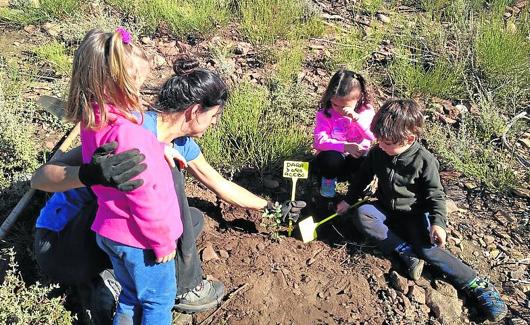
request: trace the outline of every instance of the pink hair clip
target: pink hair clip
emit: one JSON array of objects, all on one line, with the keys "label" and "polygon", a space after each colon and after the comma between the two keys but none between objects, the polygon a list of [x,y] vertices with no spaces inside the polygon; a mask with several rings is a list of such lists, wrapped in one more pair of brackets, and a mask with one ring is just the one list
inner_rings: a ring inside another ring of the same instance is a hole
[{"label": "pink hair clip", "polygon": [[120,33],[122,40],[124,44],[130,44],[132,41],[132,34],[123,27],[121,26],[116,29],[116,32]]}]

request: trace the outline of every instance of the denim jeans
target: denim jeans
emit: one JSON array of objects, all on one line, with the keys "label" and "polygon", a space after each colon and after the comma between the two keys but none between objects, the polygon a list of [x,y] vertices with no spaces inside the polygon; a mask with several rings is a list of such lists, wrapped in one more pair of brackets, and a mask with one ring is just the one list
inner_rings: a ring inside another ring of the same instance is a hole
[{"label": "denim jeans", "polygon": [[447,250],[431,244],[429,231],[430,226],[428,214],[416,215],[391,215],[387,213],[380,207],[375,204],[365,204],[358,208],[354,213],[354,223],[359,230],[375,242],[382,251],[388,255],[392,253],[400,244],[405,243],[409,244],[417,255],[433,267],[441,271],[456,288],[461,289],[476,277],[476,272]]},{"label": "denim jeans", "polygon": [[164,263],[156,263],[154,254],[152,250],[136,248],[118,243],[96,234],[96,239],[98,246],[110,256],[115,275],[122,287],[116,312],[113,323],[114,325],[137,324],[170,325],[172,321],[172,309],[176,296],[175,263],[171,261]]}]

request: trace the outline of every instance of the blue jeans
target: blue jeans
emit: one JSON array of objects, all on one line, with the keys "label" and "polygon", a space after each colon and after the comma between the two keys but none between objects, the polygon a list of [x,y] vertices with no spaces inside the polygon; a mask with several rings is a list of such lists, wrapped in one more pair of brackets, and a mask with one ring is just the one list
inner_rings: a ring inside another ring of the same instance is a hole
[{"label": "blue jeans", "polygon": [[430,226],[427,214],[421,215],[406,215],[394,216],[387,213],[380,207],[376,204],[364,204],[355,211],[354,223],[358,229],[376,243],[385,254],[390,255],[401,244],[406,243],[410,245],[415,253],[433,267],[441,271],[453,285],[459,289],[464,287],[477,276],[476,272],[447,250],[431,244],[429,234],[429,230]]},{"label": "blue jeans", "polygon": [[96,234],[96,240],[100,248],[108,254],[112,263],[116,278],[120,282],[122,289],[113,323],[114,325],[137,324],[170,325],[172,321],[172,309],[176,296],[175,265],[173,261],[159,264],[155,262],[155,257],[152,250],[136,248],[118,243],[102,236]]}]

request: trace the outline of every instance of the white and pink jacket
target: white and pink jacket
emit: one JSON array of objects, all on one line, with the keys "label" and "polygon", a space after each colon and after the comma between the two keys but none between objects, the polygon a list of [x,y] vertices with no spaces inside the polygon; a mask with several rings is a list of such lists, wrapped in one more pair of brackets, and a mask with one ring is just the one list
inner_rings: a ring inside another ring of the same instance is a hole
[{"label": "white and pink jacket", "polygon": [[359,143],[364,149],[369,149],[372,141],[376,138],[370,130],[370,125],[375,114],[375,111],[371,105],[365,105],[358,113],[360,118],[354,122],[350,117],[341,115],[333,109],[329,109],[330,117],[326,116],[323,110],[319,110],[316,115],[313,146],[318,152],[323,151],[328,151],[332,150],[344,153],[344,143]]}]

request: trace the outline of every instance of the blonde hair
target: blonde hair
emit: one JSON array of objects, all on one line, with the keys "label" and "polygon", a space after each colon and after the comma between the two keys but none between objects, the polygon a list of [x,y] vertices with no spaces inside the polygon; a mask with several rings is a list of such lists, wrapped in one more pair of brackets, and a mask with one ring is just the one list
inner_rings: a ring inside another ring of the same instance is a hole
[{"label": "blonde hair", "polygon": [[[131,111],[143,111],[140,104],[139,91],[134,77],[127,68],[127,64],[131,64],[126,58],[134,55],[147,60],[145,53],[138,47],[132,44],[125,44],[119,31],[107,33],[97,29],[92,29],[85,36],[75,54],[70,84],[69,95],[66,107],[66,118],[73,122],[82,122],[84,127],[90,129],[96,129],[107,122],[107,113],[104,108],[104,104],[112,104],[123,113],[126,118],[136,121]],[[93,102],[98,104],[100,112],[100,120],[96,121],[96,116],[92,106]]]}]

